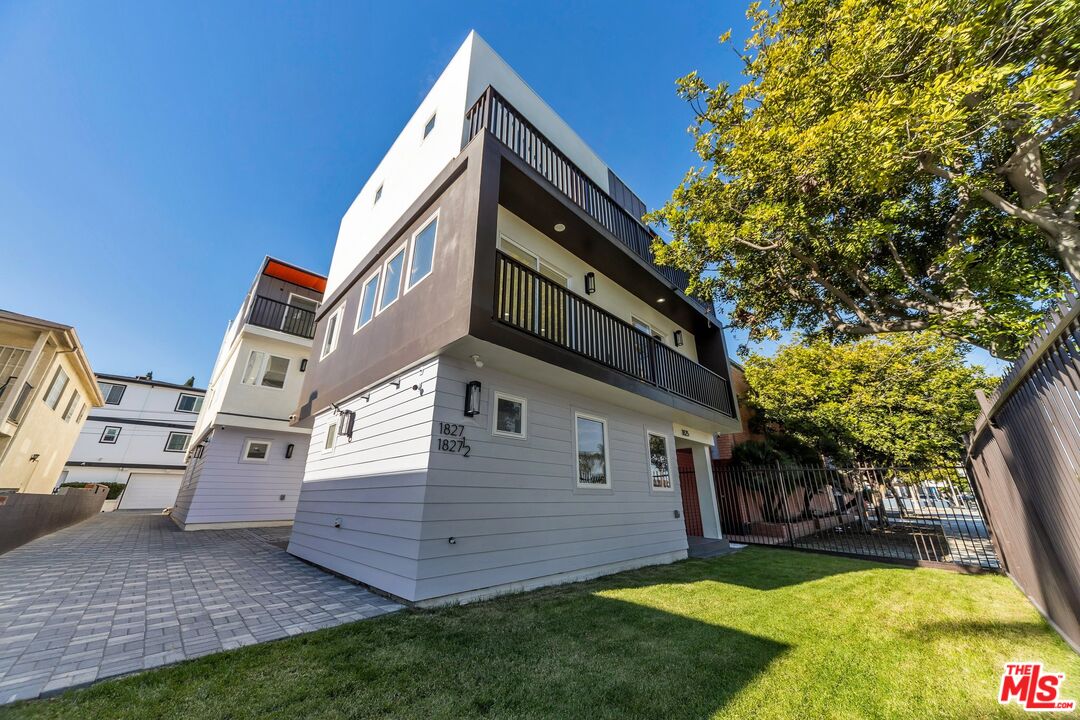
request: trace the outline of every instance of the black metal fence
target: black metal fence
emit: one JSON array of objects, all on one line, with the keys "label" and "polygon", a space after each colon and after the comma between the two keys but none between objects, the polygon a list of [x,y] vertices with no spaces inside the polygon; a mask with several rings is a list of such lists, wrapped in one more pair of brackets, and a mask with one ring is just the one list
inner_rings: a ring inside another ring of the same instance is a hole
[{"label": "black metal fence", "polygon": [[293,335],[310,339],[314,337],[315,325],[315,313],[308,309],[295,306],[260,295],[255,297],[248,318],[248,322],[253,325],[281,331]]},{"label": "black metal fence", "polygon": [[994,570],[1000,568],[980,506],[963,467],[897,468],[732,467],[714,463],[719,515],[724,536],[733,542],[783,546],[905,563],[945,563]]},{"label": "black metal fence", "polygon": [[730,416],[734,414],[731,393],[726,379],[535,271],[500,252],[497,256],[495,309],[497,320],[646,382]]}]

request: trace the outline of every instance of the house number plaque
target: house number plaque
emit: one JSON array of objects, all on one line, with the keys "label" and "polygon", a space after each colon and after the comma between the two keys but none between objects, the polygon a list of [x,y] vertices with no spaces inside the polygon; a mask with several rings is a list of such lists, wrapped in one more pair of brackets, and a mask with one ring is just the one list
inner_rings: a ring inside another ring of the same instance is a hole
[{"label": "house number plaque", "polygon": [[439,451],[458,454],[468,457],[471,450],[470,446],[465,443],[465,426],[462,424],[442,422],[436,423],[440,435],[436,439],[436,447]]}]

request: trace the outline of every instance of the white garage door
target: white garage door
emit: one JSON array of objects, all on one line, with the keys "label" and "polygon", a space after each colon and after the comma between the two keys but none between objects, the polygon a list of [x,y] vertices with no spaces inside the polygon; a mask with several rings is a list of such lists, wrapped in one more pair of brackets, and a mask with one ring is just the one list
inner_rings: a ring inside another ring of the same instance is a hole
[{"label": "white garage door", "polygon": [[132,473],[120,501],[117,510],[137,510],[141,509],[160,510],[174,504],[183,476],[178,474]]}]

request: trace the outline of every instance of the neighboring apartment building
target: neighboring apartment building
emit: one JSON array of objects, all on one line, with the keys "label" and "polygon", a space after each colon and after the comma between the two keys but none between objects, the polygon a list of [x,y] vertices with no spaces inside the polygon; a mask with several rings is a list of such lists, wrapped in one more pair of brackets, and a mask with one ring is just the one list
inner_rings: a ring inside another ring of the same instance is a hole
[{"label": "neighboring apartment building", "polygon": [[51,493],[56,484],[90,408],[102,407],[104,401],[84,350],[74,329],[66,325],[0,310],[0,490],[34,493]]},{"label": "neighboring apartment building", "polygon": [[226,331],[207,390],[206,399],[195,424],[187,468],[171,517],[185,530],[289,524],[293,521],[311,429],[291,426],[290,417],[297,407],[315,330],[315,313],[326,285],[325,277],[267,256],[263,262],[237,314]]},{"label": "neighboring apartment building", "polygon": [[684,295],[686,275],[652,263],[652,232],[638,221],[645,206],[557,115],[473,32],[414,113],[342,220],[297,421],[314,428],[289,553],[417,604],[455,601],[685,558],[693,538],[720,538],[709,454],[715,434],[737,431],[724,337],[711,308]]},{"label": "neighboring apartment building", "polygon": [[184,473],[186,453],[206,390],[152,379],[152,375],[138,377],[98,374],[97,379],[105,405],[91,412],[67,461],[61,481],[71,483],[122,483],[127,485],[116,503],[119,510],[159,510],[173,505]]}]

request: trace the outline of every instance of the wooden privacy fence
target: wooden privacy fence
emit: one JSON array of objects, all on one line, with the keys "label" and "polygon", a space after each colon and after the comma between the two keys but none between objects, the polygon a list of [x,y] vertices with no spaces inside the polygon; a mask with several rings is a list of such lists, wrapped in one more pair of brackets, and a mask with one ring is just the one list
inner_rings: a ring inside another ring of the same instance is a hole
[{"label": "wooden privacy fence", "polygon": [[997,553],[1009,575],[1071,644],[1080,650],[1080,318],[1080,297],[1074,295],[1056,310],[1039,336],[1029,345],[1003,377],[1001,384],[989,398],[978,392],[982,409],[974,431],[967,438],[967,466],[987,513],[987,519]]}]

